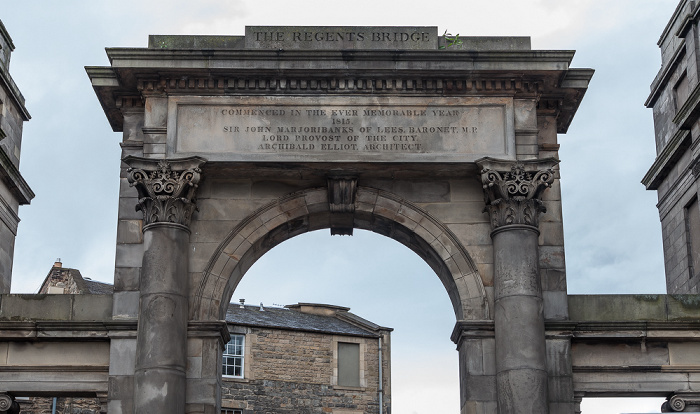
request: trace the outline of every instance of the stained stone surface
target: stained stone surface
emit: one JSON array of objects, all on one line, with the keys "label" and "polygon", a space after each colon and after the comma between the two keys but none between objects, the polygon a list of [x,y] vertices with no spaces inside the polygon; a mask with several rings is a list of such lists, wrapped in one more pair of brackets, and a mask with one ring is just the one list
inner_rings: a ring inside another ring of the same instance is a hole
[{"label": "stained stone surface", "polygon": [[174,157],[199,154],[212,161],[327,161],[336,163],[365,161],[400,162],[458,162],[473,161],[487,155],[511,159],[516,154],[513,129],[513,105],[511,100],[500,98],[453,99],[445,98],[333,98],[231,97],[223,98],[181,97],[170,99],[169,107],[167,155]]}]

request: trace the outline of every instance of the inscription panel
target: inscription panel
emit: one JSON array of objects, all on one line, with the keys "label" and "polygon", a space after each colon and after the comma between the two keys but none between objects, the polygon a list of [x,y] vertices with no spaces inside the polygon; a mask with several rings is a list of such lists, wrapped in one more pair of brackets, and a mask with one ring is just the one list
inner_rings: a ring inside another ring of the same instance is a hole
[{"label": "inscription panel", "polygon": [[368,49],[383,50],[436,50],[438,46],[438,32],[436,26],[418,27],[377,27],[335,26],[246,26],[245,43],[246,48],[257,49],[313,50],[318,49],[342,50],[355,49],[364,50]]},{"label": "inscription panel", "polygon": [[384,162],[470,162],[485,156],[513,158],[515,153],[512,123],[512,101],[507,98],[477,98],[466,100],[435,98],[402,99],[395,102],[386,99],[366,98],[268,98],[254,97],[200,98],[182,97],[170,99],[168,129],[168,155],[181,156],[201,154],[212,161],[255,161],[356,162],[371,161]]}]

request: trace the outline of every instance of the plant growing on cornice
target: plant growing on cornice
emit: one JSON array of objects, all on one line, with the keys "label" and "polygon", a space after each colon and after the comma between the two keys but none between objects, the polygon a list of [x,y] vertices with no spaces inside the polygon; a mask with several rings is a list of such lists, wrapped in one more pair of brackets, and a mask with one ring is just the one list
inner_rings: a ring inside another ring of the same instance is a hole
[{"label": "plant growing on cornice", "polygon": [[439,46],[439,49],[444,49],[457,46],[461,46],[463,43],[462,39],[461,39],[459,34],[453,35],[447,32],[447,29],[443,35],[444,41],[445,39],[446,45]]}]

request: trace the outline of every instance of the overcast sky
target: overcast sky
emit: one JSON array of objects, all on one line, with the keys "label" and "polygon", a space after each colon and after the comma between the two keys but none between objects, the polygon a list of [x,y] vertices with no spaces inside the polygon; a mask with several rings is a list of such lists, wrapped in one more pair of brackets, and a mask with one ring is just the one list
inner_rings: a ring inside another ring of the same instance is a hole
[{"label": "overcast sky", "polygon": [[[245,25],[377,25],[432,26],[465,36],[531,36],[534,49],[576,49],[573,67],[595,68],[596,74],[568,133],[560,137],[560,149],[568,287],[570,294],[603,293],[665,293],[660,227],[655,192],[647,192],[639,182],[655,158],[652,111],[642,106],[661,61],[656,42],[678,3],[674,0],[494,0],[450,2],[356,0],[352,2],[309,1],[127,0],[106,2],[69,0],[1,1],[0,16],[16,45],[9,70],[24,96],[33,119],[25,124],[20,171],[38,196],[20,211],[21,222],[16,244],[12,292],[35,292],[56,258],[61,258],[65,267],[79,268],[84,276],[111,282],[113,275],[121,134],[111,131],[82,67],[108,64],[104,47],[146,47],[148,34],[243,34]],[[306,234],[281,244],[256,263],[243,280],[233,299],[244,297],[249,303],[284,304],[300,302],[321,302],[349,306],[356,313],[382,325],[393,327],[393,382],[394,414],[459,412],[457,353],[449,338],[455,320],[446,292],[433,272],[414,254],[393,240],[359,230],[354,237],[330,237],[327,231]],[[584,413],[659,412],[659,400],[639,404],[584,401]]]}]

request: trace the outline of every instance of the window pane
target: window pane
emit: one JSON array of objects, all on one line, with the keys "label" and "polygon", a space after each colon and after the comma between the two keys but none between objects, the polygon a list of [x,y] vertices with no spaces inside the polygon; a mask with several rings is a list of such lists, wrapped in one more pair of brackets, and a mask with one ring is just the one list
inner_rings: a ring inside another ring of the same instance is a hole
[{"label": "window pane", "polygon": [[243,378],[244,346],[244,335],[232,335],[231,340],[226,346],[222,360],[222,375]]},{"label": "window pane", "polygon": [[359,344],[355,343],[348,343],[338,342],[338,385],[345,386],[360,387],[359,351]]}]

